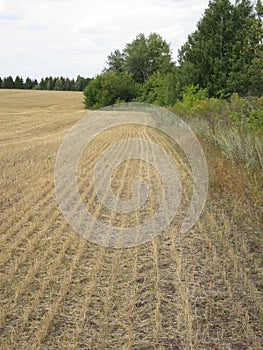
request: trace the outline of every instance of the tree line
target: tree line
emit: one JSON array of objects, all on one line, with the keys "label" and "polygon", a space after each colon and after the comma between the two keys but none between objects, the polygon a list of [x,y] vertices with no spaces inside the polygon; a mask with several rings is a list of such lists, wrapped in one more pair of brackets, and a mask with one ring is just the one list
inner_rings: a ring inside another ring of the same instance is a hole
[{"label": "tree line", "polygon": [[5,89],[11,89],[44,90],[70,91],[83,91],[88,84],[90,83],[91,79],[82,77],[79,74],[76,79],[72,79],[61,77],[49,77],[43,78],[39,81],[36,79],[30,79],[29,77],[23,80],[23,78],[18,76],[17,75],[15,79],[11,76],[0,78],[0,88]]},{"label": "tree line", "polygon": [[236,0],[234,5],[228,0],[211,0],[202,17],[198,22],[196,30],[188,36],[186,43],[180,48],[177,63],[172,61],[172,54],[169,44],[158,34],[152,33],[147,37],[141,32],[132,42],[127,44],[123,50],[116,49],[109,54],[106,68],[90,82],[84,91],[86,108],[98,108],[115,103],[133,101],[155,103],[164,106],[172,106],[183,98],[184,93],[191,85],[193,90],[201,90],[203,95],[210,98],[229,99],[234,93],[243,96],[261,96],[263,92],[263,31],[262,26],[263,8],[261,0],[254,3],[248,0]]}]

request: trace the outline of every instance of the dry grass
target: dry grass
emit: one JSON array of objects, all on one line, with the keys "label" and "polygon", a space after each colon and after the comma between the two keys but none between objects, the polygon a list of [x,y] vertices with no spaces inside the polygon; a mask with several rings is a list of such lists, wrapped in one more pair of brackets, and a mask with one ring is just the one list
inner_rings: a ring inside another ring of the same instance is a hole
[{"label": "dry grass", "polygon": [[240,166],[235,165],[209,144],[203,144],[208,159],[210,178],[210,192],[205,210],[195,227],[185,235],[179,236],[178,230],[192,193],[191,173],[182,153],[162,134],[148,128],[136,126],[119,127],[101,134],[92,142],[83,155],[79,169],[79,187],[83,199],[93,215],[107,223],[124,227],[137,224],[150,217],[159,205],[161,181],[155,170],[146,163],[132,159],[122,164],[116,171],[112,185],[114,193],[122,199],[130,198],[130,187],[133,180],[143,176],[154,190],[143,208],[132,215],[119,215],[104,208],[98,200],[91,181],[91,172],[101,152],[117,140],[136,136],[154,141],[164,147],[177,164],[183,184],[183,199],[178,215],[166,231],[151,242],[135,248],[114,250],[97,246],[83,239],[68,226],[58,208],[54,195],[53,174],[57,150],[65,134],[74,123],[87,113],[83,108],[81,93],[0,90],[0,167],[1,171],[0,198],[1,221],[0,230],[1,255],[0,262],[1,280],[0,349],[151,349],[196,350],[261,349],[263,345],[263,325],[262,292],[263,288],[262,185],[259,174],[248,172]]}]

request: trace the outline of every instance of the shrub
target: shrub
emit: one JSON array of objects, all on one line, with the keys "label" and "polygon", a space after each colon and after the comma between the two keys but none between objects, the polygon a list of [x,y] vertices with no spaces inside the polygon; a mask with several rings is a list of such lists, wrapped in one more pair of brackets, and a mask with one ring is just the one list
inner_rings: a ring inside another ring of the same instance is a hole
[{"label": "shrub", "polygon": [[115,72],[107,72],[97,76],[94,80],[91,81],[89,85],[85,88],[84,92],[85,98],[85,104],[86,108],[94,109],[103,107],[114,104],[118,101],[122,101],[127,102],[132,100],[134,96],[135,92],[135,84],[131,78],[127,73],[119,74]]},{"label": "shrub", "polygon": [[238,161],[242,161],[257,168],[263,169],[263,144],[262,140],[263,122],[263,98],[253,98],[248,99],[242,98],[235,94],[231,97],[229,101],[212,98],[202,98],[206,95],[196,95],[193,86],[187,90],[183,98],[183,101],[178,103],[174,106],[173,111],[188,121],[191,127],[200,134],[211,141],[221,149],[227,157]]}]

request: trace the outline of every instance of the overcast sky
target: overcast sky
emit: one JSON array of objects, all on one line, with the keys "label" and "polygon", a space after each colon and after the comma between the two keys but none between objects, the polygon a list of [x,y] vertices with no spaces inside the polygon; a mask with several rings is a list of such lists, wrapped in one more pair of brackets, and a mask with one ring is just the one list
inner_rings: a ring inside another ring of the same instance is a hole
[{"label": "overcast sky", "polygon": [[131,42],[139,32],[147,35],[152,32],[158,33],[169,43],[173,53],[174,60],[176,59],[178,50],[187,39],[188,34],[194,31],[197,23],[208,4],[210,0],[0,0],[0,77],[9,75],[36,78],[48,76],[67,76],[71,78],[75,77],[79,74],[86,77],[92,77],[101,72],[106,65],[107,55],[115,49],[123,49],[126,43]]}]

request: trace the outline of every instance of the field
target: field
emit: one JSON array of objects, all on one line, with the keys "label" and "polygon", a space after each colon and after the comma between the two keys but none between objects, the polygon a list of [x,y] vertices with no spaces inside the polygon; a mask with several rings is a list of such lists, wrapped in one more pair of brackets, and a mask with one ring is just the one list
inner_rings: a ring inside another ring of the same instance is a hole
[{"label": "field", "polygon": [[93,216],[109,225],[125,227],[143,222],[154,214],[162,195],[160,176],[148,163],[133,159],[127,160],[116,169],[112,182],[112,188],[115,195],[123,200],[130,200],[132,180],[143,177],[149,184],[149,197],[143,208],[131,214],[118,214],[105,208],[99,201],[92,182],[92,171],[101,153],[112,144],[123,139],[137,137],[157,143],[164,148],[178,166],[183,186],[182,201],[178,214],[167,230],[149,242],[132,248],[114,249],[93,244],[73,231],[64,218],[57,204],[54,187],[54,169],[58,150],[64,136],[75,123],[90,112],[84,109],[82,93],[37,91],[0,90],[0,253],[0,308],[0,349],[123,349],[146,350],[154,349],[173,350],[258,350],[263,348],[263,268],[262,179],[260,174],[241,164],[235,164],[226,158],[205,140],[201,140],[207,159],[209,171],[209,194],[204,211],[194,227],[184,235],[177,234],[184,213],[189,204],[193,186],[189,166],[184,155],[171,140],[161,133],[148,127],[132,124],[107,130],[94,138],[81,157],[78,172],[78,185],[83,200]]}]

